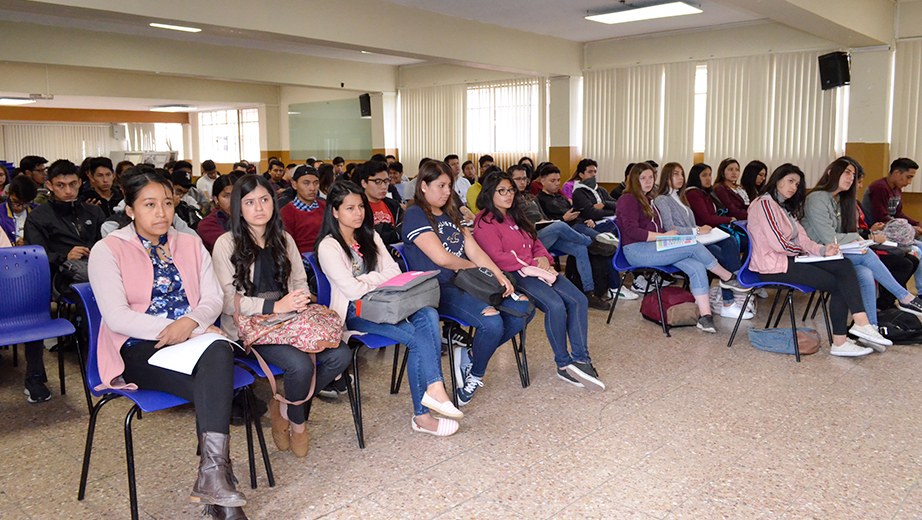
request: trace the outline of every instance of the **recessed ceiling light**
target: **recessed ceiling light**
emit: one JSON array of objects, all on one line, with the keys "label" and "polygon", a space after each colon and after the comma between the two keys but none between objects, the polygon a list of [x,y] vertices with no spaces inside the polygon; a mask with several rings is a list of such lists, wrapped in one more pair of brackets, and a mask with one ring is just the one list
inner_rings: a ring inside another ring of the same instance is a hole
[{"label": "recessed ceiling light", "polygon": [[159,112],[186,112],[196,110],[198,106],[182,105],[164,105],[162,106],[156,106],[149,109],[150,111]]},{"label": "recessed ceiling light", "polygon": [[9,97],[0,97],[0,106],[16,106],[28,104],[35,103],[35,100],[29,98]]},{"label": "recessed ceiling light", "polygon": [[199,28],[188,27],[175,25],[156,23],[149,23],[150,27],[172,30],[185,32],[196,33],[201,32],[201,29]]},{"label": "recessed ceiling light", "polygon": [[588,20],[608,24],[614,24],[662,18],[696,14],[702,13],[702,10],[685,2],[678,1],[643,7],[634,7],[607,13],[591,15],[584,17]]}]

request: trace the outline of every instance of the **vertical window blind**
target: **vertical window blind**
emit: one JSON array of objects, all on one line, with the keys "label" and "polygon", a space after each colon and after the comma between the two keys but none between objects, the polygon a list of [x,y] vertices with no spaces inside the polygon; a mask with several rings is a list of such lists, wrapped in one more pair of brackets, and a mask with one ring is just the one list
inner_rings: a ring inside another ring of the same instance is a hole
[{"label": "vertical window blind", "polygon": [[408,177],[414,177],[419,161],[425,157],[440,160],[451,153],[461,155],[464,151],[464,126],[466,91],[465,85],[442,86],[404,89],[399,90],[401,141],[401,159]]},{"label": "vertical window blind", "polygon": [[[898,41],[896,45],[892,128],[891,133],[891,158],[908,157],[918,162],[922,159],[922,124],[920,122],[920,110],[922,110],[922,40]],[[904,191],[922,192],[922,178],[918,174]]]},{"label": "vertical window blind", "polygon": [[108,156],[110,149],[109,124],[90,125],[53,123],[54,124],[28,123],[1,123],[0,128],[0,151],[4,160],[17,164],[21,158],[27,155],[40,155],[52,162],[58,159],[67,159],[77,164],[81,163],[85,157],[96,156]]},{"label": "vertical window blind", "polygon": [[523,156],[530,156],[536,165],[547,159],[547,81],[543,78],[525,78],[467,86],[466,126],[467,130],[467,152],[470,159],[477,162],[482,155],[491,154],[497,165],[504,168],[516,163]]}]

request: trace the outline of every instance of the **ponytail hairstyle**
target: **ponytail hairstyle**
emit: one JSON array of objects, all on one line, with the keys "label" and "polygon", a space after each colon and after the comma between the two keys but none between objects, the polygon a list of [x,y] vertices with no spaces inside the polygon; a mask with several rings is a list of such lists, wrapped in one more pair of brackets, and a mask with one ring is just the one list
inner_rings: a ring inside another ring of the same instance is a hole
[{"label": "ponytail hairstyle", "polygon": [[654,212],[647,195],[642,190],[639,179],[640,175],[646,170],[653,171],[653,167],[645,162],[640,162],[634,164],[627,176],[626,183],[626,187],[625,191],[635,197],[641,206],[644,214],[650,218],[654,218]]},{"label": "ponytail hairstyle", "polygon": [[243,289],[246,296],[255,296],[255,286],[250,275],[250,268],[257,261],[258,247],[248,224],[242,214],[242,198],[262,186],[271,198],[273,205],[273,213],[267,224],[264,236],[266,248],[271,248],[273,260],[279,270],[275,279],[283,293],[287,293],[288,279],[291,273],[291,263],[288,257],[288,244],[282,220],[277,209],[277,195],[268,180],[260,175],[246,174],[234,184],[231,200],[230,226],[234,244],[231,260],[234,270],[234,284],[237,289]]},{"label": "ponytail hairstyle", "polygon": [[346,197],[351,194],[361,196],[365,214],[361,227],[356,229],[353,236],[359,246],[359,251],[364,261],[364,273],[375,271],[378,265],[378,251],[374,239],[375,234],[373,213],[364,190],[354,183],[349,181],[336,181],[330,186],[327,194],[326,205],[320,230],[314,246],[315,254],[319,251],[319,246],[323,239],[329,236],[336,240],[348,258],[352,257],[353,250],[344,239],[338,219],[333,214],[334,209],[338,211]]},{"label": "ponytail hairstyle", "polygon": [[[510,217],[517,226],[534,240],[538,240],[536,228],[527,218],[522,208],[523,192],[518,191],[510,173],[500,171],[487,177],[477,198],[476,205],[484,211],[478,215],[477,220],[490,218],[502,224],[506,217]],[[516,190],[511,207],[507,211],[505,216],[495,205],[493,200],[494,194],[498,186],[504,180],[509,181],[513,190]]]}]

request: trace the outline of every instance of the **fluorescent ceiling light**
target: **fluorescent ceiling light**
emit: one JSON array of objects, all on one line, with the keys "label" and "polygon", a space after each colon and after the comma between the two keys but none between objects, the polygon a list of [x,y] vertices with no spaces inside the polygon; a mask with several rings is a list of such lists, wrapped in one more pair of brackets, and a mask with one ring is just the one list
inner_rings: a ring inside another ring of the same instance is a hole
[{"label": "fluorescent ceiling light", "polygon": [[686,15],[697,14],[702,13],[702,10],[687,3],[683,2],[671,2],[662,4],[636,8],[631,8],[603,14],[590,15],[585,17],[588,20],[608,24],[614,24]]},{"label": "fluorescent ceiling light", "polygon": [[368,51],[362,50],[361,53],[364,54],[372,54],[372,53]]},{"label": "fluorescent ceiling light", "polygon": [[8,97],[0,97],[0,106],[16,106],[34,103],[36,101],[30,98]]},{"label": "fluorescent ceiling light", "polygon": [[196,33],[201,32],[200,28],[187,27],[167,24],[155,23],[150,23],[150,27],[172,30],[185,32]]},{"label": "fluorescent ceiling light", "polygon": [[197,106],[183,105],[165,105],[161,106],[156,106],[149,109],[150,111],[159,112],[185,112],[195,110],[197,109]]}]

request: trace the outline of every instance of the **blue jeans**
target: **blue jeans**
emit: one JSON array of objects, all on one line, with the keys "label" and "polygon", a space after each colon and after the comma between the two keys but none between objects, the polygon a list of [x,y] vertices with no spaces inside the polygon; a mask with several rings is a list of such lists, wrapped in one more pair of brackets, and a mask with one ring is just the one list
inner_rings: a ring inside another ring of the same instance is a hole
[{"label": "blue jeans", "polygon": [[582,283],[584,292],[593,291],[595,287],[587,248],[592,244],[593,239],[577,231],[566,223],[562,221],[558,221],[547,226],[538,231],[538,238],[544,247],[554,254],[569,255],[574,258]]},{"label": "blue jeans", "polygon": [[[515,272],[517,288],[531,299],[538,309],[545,313],[545,328],[548,339],[554,353],[555,362],[558,368],[564,368],[572,362],[590,363],[587,341],[588,329],[588,299],[565,276],[558,276],[552,287],[535,277],[523,277]],[[572,357],[567,348],[567,337],[569,337]]]},{"label": "blue jeans", "polygon": [[[741,267],[741,260],[737,243],[732,237],[706,246],[706,247],[718,261],[720,265],[732,273],[738,272]],[[726,289],[721,289],[724,302],[734,302],[734,294],[732,290]]]},{"label": "blue jeans", "polygon": [[614,232],[614,225],[609,221],[598,224],[592,229],[581,221],[571,227],[577,231],[593,239],[599,234],[603,232]]},{"label": "blue jeans", "polygon": [[346,320],[346,329],[380,335],[401,343],[408,348],[407,371],[407,378],[414,407],[414,415],[425,415],[429,410],[421,404],[422,397],[429,385],[443,381],[441,370],[441,342],[438,312],[433,307],[425,307],[398,324],[379,324],[357,317],[355,313],[355,305],[353,301],[348,308]]},{"label": "blue jeans", "polygon": [[854,264],[859,284],[861,295],[869,322],[873,325],[878,326],[877,313],[877,291],[875,280],[898,299],[904,298],[911,293],[897,282],[890,272],[873,251],[868,251],[863,254],[849,254],[843,255]]},{"label": "blue jeans", "polygon": [[[472,375],[483,378],[489,361],[498,347],[507,342],[521,331],[534,316],[534,311],[528,316],[523,318],[504,313],[485,317],[481,312],[490,305],[450,284],[440,284],[441,296],[438,311],[442,314],[460,319],[474,327],[475,331],[473,336]],[[529,301],[515,301],[510,298],[505,299],[501,305],[523,314],[528,310]]]},{"label": "blue jeans", "polygon": [[696,296],[708,295],[710,283],[707,276],[707,271],[716,267],[719,263],[715,258],[704,246],[699,244],[671,249],[666,251],[656,251],[656,242],[638,242],[623,246],[625,257],[631,265],[662,266],[673,265],[688,275],[691,293]]},{"label": "blue jeans", "polygon": [[[921,261],[919,266],[914,274],[915,282],[916,287],[918,295],[922,295],[922,263]],[[917,240],[913,243],[921,249],[922,249],[922,241]]]}]

